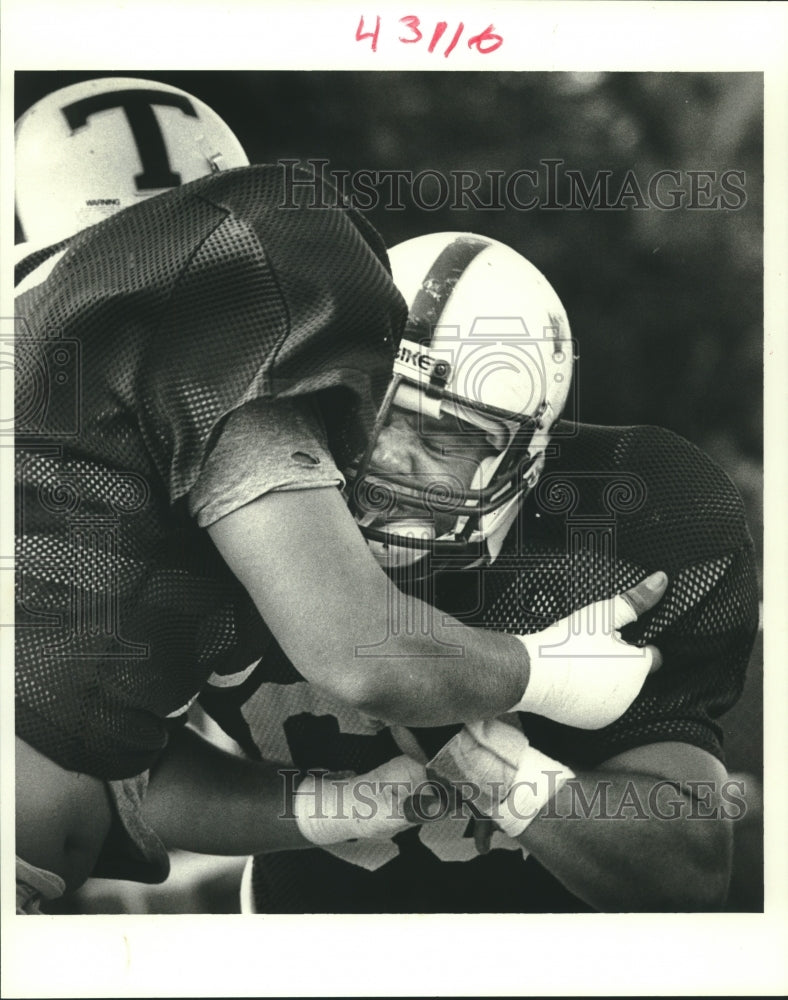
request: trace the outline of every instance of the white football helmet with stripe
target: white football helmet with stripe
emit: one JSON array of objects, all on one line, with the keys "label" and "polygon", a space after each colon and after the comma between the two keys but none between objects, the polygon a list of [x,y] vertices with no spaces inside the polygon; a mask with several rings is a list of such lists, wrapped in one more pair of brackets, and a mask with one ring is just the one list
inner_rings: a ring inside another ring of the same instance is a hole
[{"label": "white football helmet with stripe", "polygon": [[[351,502],[362,529],[379,561],[388,567],[412,564],[428,552],[470,556],[470,562],[496,558],[527,492],[534,487],[542,469],[551,428],[565,406],[570,390],[574,353],[567,316],[558,295],[538,269],[508,245],[476,234],[448,232],[423,236],[401,243],[389,252],[394,280],[408,303],[409,316],[395,362],[393,378],[377,419],[370,445],[351,478]],[[482,459],[470,488],[454,495],[442,485],[419,482],[414,475],[376,471],[374,455],[377,438],[396,410],[404,410],[446,424],[447,431],[467,428],[469,442],[483,435],[489,445],[490,456]],[[453,529],[436,537],[431,518],[437,512],[454,516]]]},{"label": "white football helmet with stripe", "polygon": [[42,245],[54,243],[138,201],[219,170],[248,165],[248,159],[236,136],[219,116],[203,102],[177,87],[143,79],[115,77],[95,79],[70,85],[44,97],[20,116],[15,126],[15,200],[17,217],[27,242]]}]

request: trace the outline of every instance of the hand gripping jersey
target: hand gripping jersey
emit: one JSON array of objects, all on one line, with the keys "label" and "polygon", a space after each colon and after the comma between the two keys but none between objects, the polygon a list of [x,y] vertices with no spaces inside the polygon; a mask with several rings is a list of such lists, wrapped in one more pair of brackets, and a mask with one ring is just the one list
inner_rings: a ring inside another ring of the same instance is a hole
[{"label": "hand gripping jersey", "polygon": [[[576,770],[587,770],[630,748],[660,741],[684,741],[723,759],[720,728],[715,722],[739,697],[757,626],[757,588],[753,551],[738,495],[727,476],[697,448],[668,431],[653,427],[616,428],[579,425],[573,437],[562,423],[538,488],[529,496],[494,565],[455,572],[444,566],[421,595],[468,624],[515,632],[533,632],[583,606],[631,587],[653,570],[665,570],[671,583],[661,603],[622,632],[627,641],[657,644],[665,660],[622,719],[599,731],[577,730],[531,715],[521,714],[519,721],[534,747]],[[515,842],[496,832],[491,853],[479,857],[474,845],[472,812],[407,830],[392,841],[350,843],[326,850],[290,852],[256,857],[252,879],[259,912],[555,912],[587,909]],[[275,646],[237,689],[206,688],[205,704],[250,752],[298,766],[364,772],[403,751],[429,759],[456,729],[394,729],[328,702],[296,673]]]},{"label": "hand gripping jersey", "polygon": [[270,638],[258,614],[202,532],[189,519],[186,498],[227,415],[251,400],[312,396],[320,405],[331,452],[340,468],[363,444],[390,372],[406,309],[390,278],[385,250],[375,231],[331,191],[318,198],[309,184],[286,185],[284,173],[274,166],[242,168],[207,177],[120,212],[17,266],[20,289],[16,304],[17,584],[16,638],[17,726],[20,736],[61,766],[105,778],[129,777],[148,768],[166,742],[167,719],[181,713],[212,673],[234,672],[264,649]]}]

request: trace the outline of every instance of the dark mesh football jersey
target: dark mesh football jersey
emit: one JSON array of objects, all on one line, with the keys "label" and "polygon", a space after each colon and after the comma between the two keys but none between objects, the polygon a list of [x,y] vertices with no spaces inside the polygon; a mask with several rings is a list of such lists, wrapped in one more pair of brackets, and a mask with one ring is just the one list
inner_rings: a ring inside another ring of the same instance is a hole
[{"label": "dark mesh football jersey", "polygon": [[[753,548],[738,494],[727,476],[702,452],[674,433],[655,427],[618,428],[578,425],[574,435],[559,425],[543,478],[528,499],[495,564],[484,568],[454,571],[444,566],[421,595],[468,624],[521,633],[535,632],[578,608],[627,589],[655,570],[665,570],[671,582],[660,604],[621,632],[629,642],[657,645],[665,658],[662,668],[648,678],[638,698],[618,721],[599,731],[578,730],[523,712],[519,721],[534,747],[577,770],[588,770],[628,748],[663,741],[684,741],[725,760],[717,720],[739,697],[758,622],[758,591]],[[329,848],[265,855],[255,859],[253,880],[258,910],[273,912],[558,912],[588,909],[541,866],[500,833],[497,849],[479,857],[473,844],[472,825],[450,818],[406,831],[390,841],[360,841]],[[295,672],[276,645],[272,645],[258,667],[236,688],[206,689],[205,705],[251,754],[291,762],[297,767],[365,772],[413,747],[413,737],[430,758],[457,728],[395,730],[329,702]]]},{"label": "dark mesh football jersey", "polygon": [[148,768],[166,742],[167,718],[178,716],[212,672],[233,672],[264,648],[269,636],[257,613],[204,534],[188,518],[185,500],[227,415],[250,400],[312,396],[320,406],[332,454],[341,467],[362,444],[387,382],[406,309],[390,278],[385,248],[370,224],[326,190],[319,199],[309,185],[285,186],[285,172],[271,166],[244,168],[211,176],[134,206],[19,265],[16,277],[23,279],[44,260],[56,261],[48,277],[17,296],[16,372],[17,520],[16,704],[18,734],[65,768],[112,779],[134,775]]}]

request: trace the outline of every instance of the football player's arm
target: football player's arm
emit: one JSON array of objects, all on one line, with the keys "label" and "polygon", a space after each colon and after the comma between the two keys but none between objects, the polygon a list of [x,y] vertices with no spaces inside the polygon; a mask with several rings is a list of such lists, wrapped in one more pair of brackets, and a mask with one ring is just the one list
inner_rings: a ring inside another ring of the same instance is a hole
[{"label": "football player's arm", "polygon": [[245,587],[282,648],[301,675],[352,706],[372,716],[414,725],[447,723],[501,713],[518,701],[528,681],[528,657],[521,643],[511,636],[466,628],[419,601],[399,592],[376,562],[338,490],[331,488],[267,493],[208,526],[208,531],[226,562]]},{"label": "football player's arm", "polygon": [[178,848],[197,853],[240,856],[338,843],[346,840],[389,838],[424,818],[424,805],[416,812],[410,802],[414,794],[429,799],[424,766],[401,754],[363,775],[332,775],[320,769],[301,776],[295,768],[254,761],[225,752],[187,728],[176,733],[159,765],[153,770],[141,811],[145,822],[156,832],[168,849]]},{"label": "football player's arm", "polygon": [[[545,809],[521,835],[522,842],[539,860],[575,893],[599,908],[715,910],[725,903],[730,876],[734,820],[744,814],[746,790],[736,783],[727,783],[726,769],[714,755],[689,743],[668,741],[643,745],[617,755],[589,773],[580,773],[557,792],[552,808]],[[712,702],[718,711],[729,708],[735,700],[758,625],[757,584],[753,552],[739,502],[728,483],[720,483],[715,495],[720,510],[739,511],[738,531],[742,545],[726,556],[727,572],[718,574],[719,561],[711,560],[708,573],[700,573],[702,563],[690,563],[676,578],[677,587],[693,607],[681,609],[692,619],[701,612],[704,622],[715,622],[727,632],[693,631],[689,641],[696,668],[688,675],[692,685],[671,687],[646,733],[661,731],[660,717],[670,719],[680,703],[684,713],[706,715]],[[584,815],[583,805],[607,789],[606,814],[616,818],[606,820]],[[709,538],[732,536],[736,522],[730,515],[723,523],[705,525]],[[735,649],[725,646],[725,672],[719,663],[720,642],[728,636],[751,637]],[[581,818],[568,820],[552,819],[555,814],[577,815],[579,803]]]},{"label": "football player's arm", "polygon": [[724,766],[708,752],[684,743],[668,742],[639,747],[622,753],[589,772],[581,772],[563,785],[518,838],[526,849],[575,895],[601,911],[707,911],[720,909],[725,902],[731,870],[732,828],[723,791],[727,775]]},{"label": "football player's arm", "polygon": [[[533,747],[520,729],[500,719],[468,724],[447,743],[427,766],[428,773],[471,798],[478,814],[488,817],[508,836],[515,838],[575,895],[601,911],[658,910],[698,911],[719,909],[725,901],[731,862],[731,829],[725,806],[729,807],[725,768],[708,752],[681,742],[654,743],[623,752],[591,771],[577,773]],[[480,831],[489,830],[489,824],[480,823]]]},{"label": "football player's arm", "polygon": [[293,779],[287,782],[273,765],[250,760],[224,751],[187,727],[171,735],[167,749],[151,771],[148,787],[141,809],[144,820],[157,834],[168,849],[182,849],[197,853],[232,856],[309,847],[309,843],[299,832],[292,810]]},{"label": "football player's arm", "polygon": [[[152,773],[140,810],[140,819],[169,848],[182,848],[196,852],[231,855],[310,846],[292,817],[292,784],[287,786],[273,768],[226,754],[191,731],[176,732]],[[107,783],[102,779],[66,770],[18,738],[16,742],[16,854],[28,863],[61,876],[68,892],[77,889],[92,873],[115,819]]]},{"label": "football player's arm", "polygon": [[110,796],[105,782],[89,775],[67,771],[17,737],[15,744],[15,788],[16,854],[27,863],[54,873],[63,879],[68,891],[78,888],[90,875],[112,824],[112,809]]},{"label": "football player's arm", "polygon": [[[395,723],[417,726],[441,725],[500,715],[515,706],[587,728],[599,728],[623,713],[640,690],[649,665],[658,666],[658,653],[652,648],[608,663],[608,684],[601,673],[604,657],[596,653],[594,678],[584,662],[579,670],[567,670],[560,685],[553,680],[559,675],[550,669],[539,670],[539,685],[523,640],[506,634],[468,627],[396,589],[373,557],[337,489],[317,489],[267,493],[210,524],[208,530],[221,555],[249,593],[261,615],[296,669],[308,680],[362,712]],[[606,712],[623,691],[626,702],[606,720],[585,726],[571,715],[549,714],[557,706],[582,715],[586,706]],[[648,591],[633,616],[656,602],[664,591],[664,580],[655,591]]]},{"label": "football player's arm", "polygon": [[[413,809],[409,799],[427,781],[423,765],[401,755],[360,776],[332,776],[325,772],[302,777],[293,768],[282,769],[225,752],[188,728],[173,732],[167,747],[152,770],[132,826],[149,831],[168,849],[232,856],[311,847],[360,838],[391,838],[424,816]],[[92,874],[116,820],[107,784],[101,779],[65,770],[18,738],[16,746],[16,852],[24,861],[62,877],[69,892],[78,888]]]}]

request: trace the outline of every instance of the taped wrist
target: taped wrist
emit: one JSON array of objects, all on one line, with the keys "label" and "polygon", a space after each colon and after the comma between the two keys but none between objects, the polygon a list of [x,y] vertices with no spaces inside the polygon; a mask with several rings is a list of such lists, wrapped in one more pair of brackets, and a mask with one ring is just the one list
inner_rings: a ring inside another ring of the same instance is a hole
[{"label": "taped wrist", "polygon": [[563,724],[590,730],[603,728],[620,718],[638,695],[648,674],[652,661],[652,651],[648,647],[640,648],[622,641],[619,631],[607,632],[582,629],[581,615],[604,610],[604,601],[594,605],[537,633],[516,636],[528,652],[530,667],[528,684],[522,698],[511,710],[533,713]]},{"label": "taped wrist", "polygon": [[540,648],[555,627],[527,635],[516,636],[526,649],[529,659],[529,678],[527,687],[522,697],[513,710],[524,711],[551,718],[566,699],[572,670],[571,661],[567,658],[555,656],[550,658],[549,664],[540,653]]},{"label": "taped wrist", "polygon": [[308,774],[296,788],[293,804],[298,829],[305,838],[316,845],[326,845],[356,838],[358,834],[350,817],[352,806],[348,793],[348,781],[343,778]]},{"label": "taped wrist", "polygon": [[327,845],[355,839],[390,838],[415,823],[405,818],[404,804],[409,797],[418,792],[426,777],[425,767],[402,755],[362,776],[308,774],[295,790],[293,808],[299,830],[306,839],[317,845]]},{"label": "taped wrist", "polygon": [[488,720],[468,724],[447,743],[427,765],[427,774],[433,773],[443,782],[460,791],[462,797],[480,813],[491,819],[509,836],[517,837],[565,782],[575,776],[570,769],[532,747],[527,738],[518,728],[500,720]]},{"label": "taped wrist", "polygon": [[571,769],[556,761],[529,745],[520,758],[513,782],[505,798],[499,805],[499,814],[496,820],[499,827],[511,837],[516,838],[526,829],[541,810],[567,781],[575,777],[574,773]]}]

